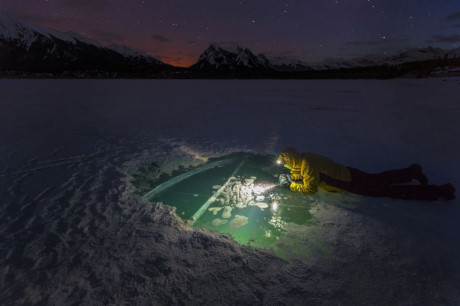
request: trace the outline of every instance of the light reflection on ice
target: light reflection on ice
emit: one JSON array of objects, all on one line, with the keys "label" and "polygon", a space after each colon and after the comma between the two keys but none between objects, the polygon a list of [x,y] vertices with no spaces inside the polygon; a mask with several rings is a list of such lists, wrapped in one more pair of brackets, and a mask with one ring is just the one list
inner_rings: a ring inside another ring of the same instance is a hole
[{"label": "light reflection on ice", "polygon": [[[232,177],[227,185],[217,197],[213,196],[210,200],[216,204],[224,206],[225,207],[211,207],[207,210],[212,211],[215,216],[223,208],[222,218],[231,218],[233,209],[236,208],[242,210],[250,206],[254,206],[258,207],[262,210],[271,206],[263,201],[273,199],[273,193],[268,198],[263,194],[277,185],[271,184],[272,185],[263,184],[255,184],[254,182],[257,178],[253,176],[248,179]],[[219,185],[215,185],[211,188],[216,189],[222,187]]]},{"label": "light reflection on ice", "polygon": [[285,228],[286,224],[286,222],[281,219],[281,216],[273,215],[271,219],[270,219],[268,223],[272,225],[276,228],[282,229]]},{"label": "light reflection on ice", "polygon": [[[273,193],[269,195],[265,194],[264,193],[276,186],[273,184],[256,184],[255,182],[257,178],[253,176],[249,178],[239,177],[231,177],[228,184],[223,189],[218,196],[214,195],[211,199],[214,206],[207,209],[215,215],[221,213],[221,219],[214,219],[211,224],[216,227],[217,227],[227,223],[225,219],[230,219],[229,225],[230,229],[235,230],[246,225],[250,221],[248,217],[238,214],[234,214],[234,210],[243,211],[250,207],[257,207],[262,211],[272,206],[271,201],[276,201],[275,197]],[[222,186],[216,185],[211,187],[215,190],[218,187]]]},{"label": "light reflection on ice", "polygon": [[253,190],[255,194],[259,194],[258,195],[264,192],[264,188],[261,186],[255,186]]}]

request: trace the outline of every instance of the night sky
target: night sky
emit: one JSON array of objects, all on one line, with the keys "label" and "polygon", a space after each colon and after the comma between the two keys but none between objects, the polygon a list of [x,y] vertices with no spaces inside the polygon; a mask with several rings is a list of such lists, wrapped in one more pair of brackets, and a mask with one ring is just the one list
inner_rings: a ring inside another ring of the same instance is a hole
[{"label": "night sky", "polygon": [[0,11],[5,11],[16,17],[63,31],[73,31],[94,39],[104,44],[118,43],[143,51],[168,63],[180,66],[188,66],[196,62],[200,54],[213,42],[224,44],[238,44],[257,53],[262,52],[268,55],[293,57],[307,61],[316,61],[331,57],[352,57],[375,53],[391,53],[414,47],[434,46],[449,49],[460,47],[460,0],[304,0],[300,1],[272,0],[235,1],[231,0],[179,0],[173,1],[133,0],[0,0]]}]

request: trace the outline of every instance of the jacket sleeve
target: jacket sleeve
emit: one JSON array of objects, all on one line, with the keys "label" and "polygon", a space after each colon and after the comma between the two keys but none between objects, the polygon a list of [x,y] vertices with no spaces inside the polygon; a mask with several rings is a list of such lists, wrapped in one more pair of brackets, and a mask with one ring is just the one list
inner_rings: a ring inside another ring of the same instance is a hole
[{"label": "jacket sleeve", "polygon": [[290,173],[291,178],[293,181],[297,181],[302,179],[302,175],[298,172],[294,171],[291,171],[291,175]]},{"label": "jacket sleeve", "polygon": [[301,193],[306,194],[313,194],[317,192],[319,183],[320,183],[319,176],[319,172],[314,170],[308,163],[304,162],[305,163],[302,163],[301,171],[301,175],[303,178],[303,183],[299,183],[293,182],[290,186],[290,190]]}]

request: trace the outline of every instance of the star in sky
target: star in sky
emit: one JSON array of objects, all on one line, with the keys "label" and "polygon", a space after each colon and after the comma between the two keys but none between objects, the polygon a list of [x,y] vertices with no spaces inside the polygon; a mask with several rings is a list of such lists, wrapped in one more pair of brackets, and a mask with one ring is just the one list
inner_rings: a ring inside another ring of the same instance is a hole
[{"label": "star in sky", "polygon": [[114,43],[121,44],[143,51],[173,65],[188,66],[196,62],[200,54],[213,42],[225,44],[238,44],[257,53],[262,52],[269,56],[284,56],[312,62],[332,57],[348,58],[374,53],[380,54],[402,51],[408,48],[432,46],[448,49],[456,47],[460,42],[460,1],[456,0],[300,0],[260,0],[244,1],[210,0],[197,1],[185,0],[167,1],[149,0],[1,0],[0,9],[20,18],[59,30],[81,33],[106,45]]}]

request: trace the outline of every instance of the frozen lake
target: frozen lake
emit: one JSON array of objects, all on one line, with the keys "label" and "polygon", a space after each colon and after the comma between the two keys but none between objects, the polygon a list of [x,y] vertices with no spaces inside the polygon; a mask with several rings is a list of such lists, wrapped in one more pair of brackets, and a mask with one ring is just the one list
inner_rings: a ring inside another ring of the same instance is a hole
[{"label": "frozen lake", "polygon": [[[309,224],[288,228],[288,240],[280,241],[275,252],[237,243],[228,236],[213,231],[191,228],[175,216],[167,206],[152,204],[135,194],[131,176],[141,167],[155,162],[160,173],[169,174],[183,167],[200,165],[209,159],[237,152],[247,152],[276,155],[286,146],[325,155],[345,165],[375,172],[421,163],[432,184],[452,183],[458,190],[460,185],[460,129],[459,78],[434,79],[368,80],[65,80],[0,80],[0,304],[40,303],[53,305],[72,304],[226,304],[245,303],[316,304],[460,304],[460,216],[459,199],[448,202],[426,202],[368,198],[349,194],[327,194],[322,192],[306,198],[310,204]],[[300,247],[291,253],[289,248],[293,243]],[[284,247],[289,256],[278,257]]]}]

